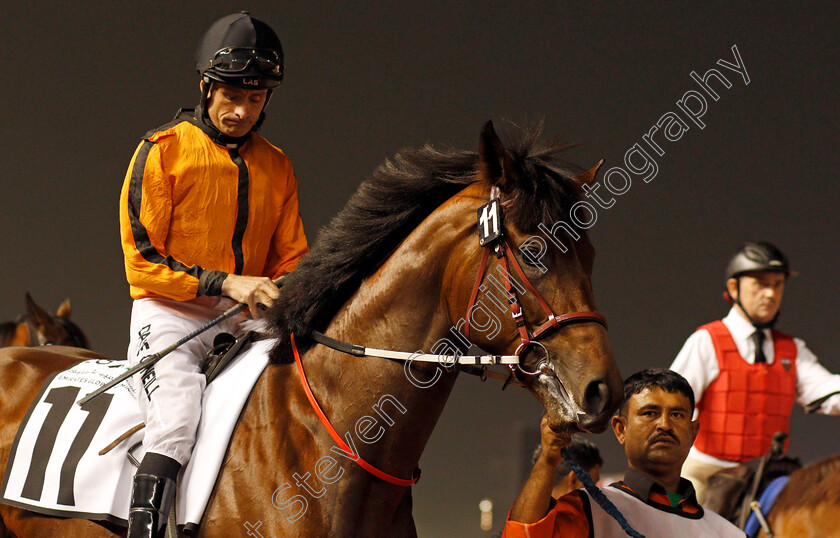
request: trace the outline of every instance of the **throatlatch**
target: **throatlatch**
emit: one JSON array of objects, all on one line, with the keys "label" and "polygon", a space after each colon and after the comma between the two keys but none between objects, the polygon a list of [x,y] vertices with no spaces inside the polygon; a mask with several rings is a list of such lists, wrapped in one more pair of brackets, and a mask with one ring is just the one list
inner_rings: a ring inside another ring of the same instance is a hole
[{"label": "throatlatch", "polygon": [[[502,203],[499,188],[493,185],[490,192],[490,201],[478,209],[478,225],[479,245],[484,249],[465,317],[463,336],[469,338],[469,322],[485,274],[491,248],[499,260],[502,268],[512,316],[520,336],[520,343],[514,355],[445,355],[403,352],[368,348],[329,337],[317,331],[312,331],[310,337],[316,342],[344,353],[359,357],[374,357],[408,361],[437,362],[447,367],[458,365],[483,365],[480,369],[470,366],[465,367],[466,372],[483,377],[498,373],[486,371],[486,365],[505,364],[510,370],[505,386],[520,373],[531,376],[539,375],[549,369],[547,350],[536,371],[531,372],[521,369],[520,357],[528,347],[535,346],[546,347],[537,341],[543,336],[568,324],[582,322],[595,322],[607,327],[606,319],[596,312],[573,312],[555,316],[551,308],[528,279],[521,267],[503,233],[502,210],[512,205],[511,199]],[[290,338],[294,356],[304,390],[315,412],[339,447],[355,457],[354,461],[368,472],[385,481],[400,486],[408,486],[417,482],[419,478],[419,467],[411,479],[397,478],[376,468],[354,453],[339,436],[322,410],[310,389],[296,344],[293,333]],[[535,295],[548,319],[532,332],[528,330],[517,291],[510,273],[511,265],[527,290]]]}]

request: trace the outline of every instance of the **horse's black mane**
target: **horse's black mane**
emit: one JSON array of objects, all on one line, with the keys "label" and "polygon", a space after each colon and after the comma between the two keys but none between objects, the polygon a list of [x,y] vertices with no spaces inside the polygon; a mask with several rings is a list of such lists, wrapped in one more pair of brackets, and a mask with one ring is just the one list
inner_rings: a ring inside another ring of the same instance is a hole
[{"label": "horse's black mane", "polygon": [[[312,330],[323,331],[337,311],[368,276],[372,274],[424,218],[459,191],[478,180],[476,152],[434,148],[428,144],[422,148],[402,150],[379,166],[372,176],[363,182],[342,211],[323,228],[310,252],[301,259],[296,270],[285,278],[280,298],[268,312],[268,318],[283,344],[292,332],[298,337],[307,335]],[[537,144],[540,126],[519,132],[519,136],[505,144],[518,171],[516,184],[505,188],[504,197],[516,199],[513,205],[505,214],[505,219],[526,233],[534,233],[539,222],[549,225],[565,216],[578,195],[573,183],[579,168],[560,159],[560,153],[570,146],[558,143]]]}]

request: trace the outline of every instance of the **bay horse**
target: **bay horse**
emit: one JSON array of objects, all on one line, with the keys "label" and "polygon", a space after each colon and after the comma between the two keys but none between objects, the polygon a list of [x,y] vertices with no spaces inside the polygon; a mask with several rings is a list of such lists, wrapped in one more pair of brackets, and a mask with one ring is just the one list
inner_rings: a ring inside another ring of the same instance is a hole
[{"label": "bay horse", "polygon": [[[546,409],[550,426],[558,431],[603,431],[622,396],[622,383],[602,317],[596,311],[591,282],[594,251],[584,231],[569,228],[572,240],[548,235],[583,196],[583,182],[595,176],[562,161],[563,145],[537,143],[537,129],[517,134],[505,147],[488,121],[481,133],[478,152],[425,148],[399,152],[364,181],[343,210],[324,228],[312,249],[284,281],[280,298],[267,314],[279,340],[242,413],[204,516],[194,534],[207,537],[252,536],[415,536],[410,486],[422,453],[457,378],[457,366],[355,357],[313,342],[314,330],[351,344],[408,352],[417,350],[453,356],[472,344],[493,355],[519,355],[518,376]],[[1,354],[0,468],[4,468],[16,427],[47,374],[90,356],[86,352],[44,348]],[[51,518],[0,505],[0,515],[8,533],[19,536],[112,537],[126,531],[83,520]],[[494,256],[485,256],[475,231],[482,225],[486,231],[502,227],[509,248]],[[305,370],[313,396],[338,434],[353,451],[339,448],[311,406],[298,374]],[[403,483],[397,485],[376,477],[353,462],[360,458]],[[494,225],[484,209],[497,188],[500,193]],[[299,343],[300,366],[291,361],[291,341]],[[509,298],[499,294],[494,285],[505,279]],[[483,447],[473,447],[479,458]]]},{"label": "bay horse", "polygon": [[83,331],[69,319],[72,311],[70,300],[66,299],[59,307],[55,315],[50,314],[36,303],[27,292],[25,296],[26,313],[13,322],[0,323],[0,347],[17,346],[27,346],[31,347],[46,344],[79,347],[89,349],[89,342]]},{"label": "bay horse", "polygon": [[[789,480],[780,493],[766,518],[770,528],[776,538],[822,538],[840,535],[840,453],[809,465],[792,473]],[[762,530],[757,536],[767,538],[766,534]]]}]

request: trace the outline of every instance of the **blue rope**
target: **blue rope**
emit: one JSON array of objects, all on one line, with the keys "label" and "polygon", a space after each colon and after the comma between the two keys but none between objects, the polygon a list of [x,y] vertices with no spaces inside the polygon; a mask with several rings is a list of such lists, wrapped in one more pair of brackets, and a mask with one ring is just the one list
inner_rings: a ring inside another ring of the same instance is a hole
[{"label": "blue rope", "polygon": [[589,494],[601,507],[605,512],[617,521],[626,534],[635,538],[646,538],[632,527],[618,509],[604,494],[595,484],[588,472],[583,469],[579,464],[572,459],[571,455],[566,448],[562,448],[561,454],[565,461],[568,462],[576,476],[583,484],[585,489]]}]

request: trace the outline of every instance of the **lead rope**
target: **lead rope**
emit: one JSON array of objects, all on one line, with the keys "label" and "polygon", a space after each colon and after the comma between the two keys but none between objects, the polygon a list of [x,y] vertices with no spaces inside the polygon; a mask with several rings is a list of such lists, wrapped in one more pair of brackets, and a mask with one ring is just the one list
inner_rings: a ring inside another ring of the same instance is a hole
[{"label": "lead rope", "polygon": [[584,487],[589,494],[609,516],[615,519],[627,535],[637,538],[645,538],[645,536],[633,529],[618,509],[604,494],[595,484],[588,472],[583,469],[579,464],[572,459],[571,455],[566,448],[562,448],[560,453],[564,459],[570,466],[578,479],[583,483]]}]

